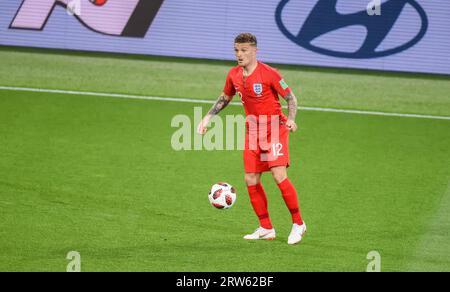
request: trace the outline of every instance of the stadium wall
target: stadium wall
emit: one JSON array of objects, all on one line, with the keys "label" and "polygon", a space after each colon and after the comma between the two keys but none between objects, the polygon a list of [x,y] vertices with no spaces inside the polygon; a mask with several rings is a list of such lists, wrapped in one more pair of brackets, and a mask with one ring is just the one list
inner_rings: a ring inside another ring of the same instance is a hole
[{"label": "stadium wall", "polygon": [[212,59],[234,60],[233,41],[236,34],[249,31],[257,35],[260,60],[272,63],[369,69],[380,70],[450,74],[450,5],[448,0],[387,0],[383,1],[363,0],[290,0],[246,1],[230,0],[226,1],[210,0],[0,0],[0,45],[67,49]]}]

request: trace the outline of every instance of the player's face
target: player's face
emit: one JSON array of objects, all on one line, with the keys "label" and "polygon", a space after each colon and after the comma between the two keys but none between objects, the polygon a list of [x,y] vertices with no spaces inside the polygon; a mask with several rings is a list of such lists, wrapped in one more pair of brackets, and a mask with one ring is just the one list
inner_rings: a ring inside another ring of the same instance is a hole
[{"label": "player's face", "polygon": [[235,43],[234,47],[235,53],[236,58],[238,62],[238,66],[245,67],[252,63],[256,61],[256,53],[257,49],[256,46],[252,45],[249,43]]}]

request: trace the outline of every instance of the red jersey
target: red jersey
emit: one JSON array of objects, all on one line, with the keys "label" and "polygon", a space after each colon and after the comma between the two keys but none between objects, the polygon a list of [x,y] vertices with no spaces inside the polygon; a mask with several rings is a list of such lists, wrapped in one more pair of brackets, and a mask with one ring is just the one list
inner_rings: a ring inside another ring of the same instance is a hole
[{"label": "red jersey", "polygon": [[234,67],[229,71],[223,91],[227,96],[234,96],[237,92],[240,97],[245,109],[246,115],[253,115],[257,117],[261,115],[266,115],[269,120],[271,115],[277,115],[280,117],[280,121],[287,121],[287,117],[283,114],[278,95],[285,97],[291,90],[285,82],[279,72],[275,69],[263,63],[258,61],[255,69],[249,76],[245,77],[243,75],[243,68],[239,66]]}]

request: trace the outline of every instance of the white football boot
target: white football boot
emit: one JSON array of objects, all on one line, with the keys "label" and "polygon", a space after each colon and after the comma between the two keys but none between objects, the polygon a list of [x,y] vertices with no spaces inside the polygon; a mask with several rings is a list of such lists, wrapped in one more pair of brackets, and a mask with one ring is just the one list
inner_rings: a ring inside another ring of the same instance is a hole
[{"label": "white football boot", "polygon": [[288,244],[292,245],[295,244],[299,243],[306,232],[306,226],[304,222],[303,223],[302,225],[299,225],[295,223],[293,225],[290,234],[288,238]]},{"label": "white football boot", "polygon": [[275,229],[266,229],[262,227],[258,227],[255,231],[254,233],[245,235],[244,238],[244,239],[249,240],[257,240],[261,239],[268,240],[272,240],[276,238],[276,236]]}]

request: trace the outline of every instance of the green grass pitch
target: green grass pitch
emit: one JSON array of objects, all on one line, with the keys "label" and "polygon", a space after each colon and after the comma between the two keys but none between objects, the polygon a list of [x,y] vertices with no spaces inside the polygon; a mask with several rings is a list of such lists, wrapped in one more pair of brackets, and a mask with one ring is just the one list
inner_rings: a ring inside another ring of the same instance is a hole
[{"label": "green grass pitch", "polygon": [[[173,151],[170,143],[172,134],[171,119],[178,114],[193,116],[193,106],[202,106],[205,113],[211,105],[162,101],[138,100],[96,96],[0,90],[0,271],[65,271],[68,263],[66,256],[70,250],[81,253],[81,271],[365,271],[369,261],[366,257],[370,251],[378,251],[381,256],[381,271],[450,271],[450,120],[360,115],[328,112],[300,111],[298,115],[299,131],[291,135],[291,159],[290,178],[298,189],[302,213],[309,231],[299,246],[290,246],[286,243],[291,224],[290,217],[278,189],[268,173],[262,177],[268,196],[270,213],[278,236],[275,241],[247,242],[241,237],[257,227],[258,222],[252,210],[243,179],[242,151]],[[220,94],[227,69],[234,63],[149,57],[117,57],[109,55],[3,48],[0,52],[0,86],[9,86],[191,98],[214,99]],[[301,105],[405,113],[450,116],[450,77],[435,76],[279,66],[286,80],[297,93]],[[210,206],[207,197],[210,185],[218,181],[226,181],[237,187],[238,199],[233,209],[221,211]],[[222,114],[243,114],[243,108],[231,105]]]}]

